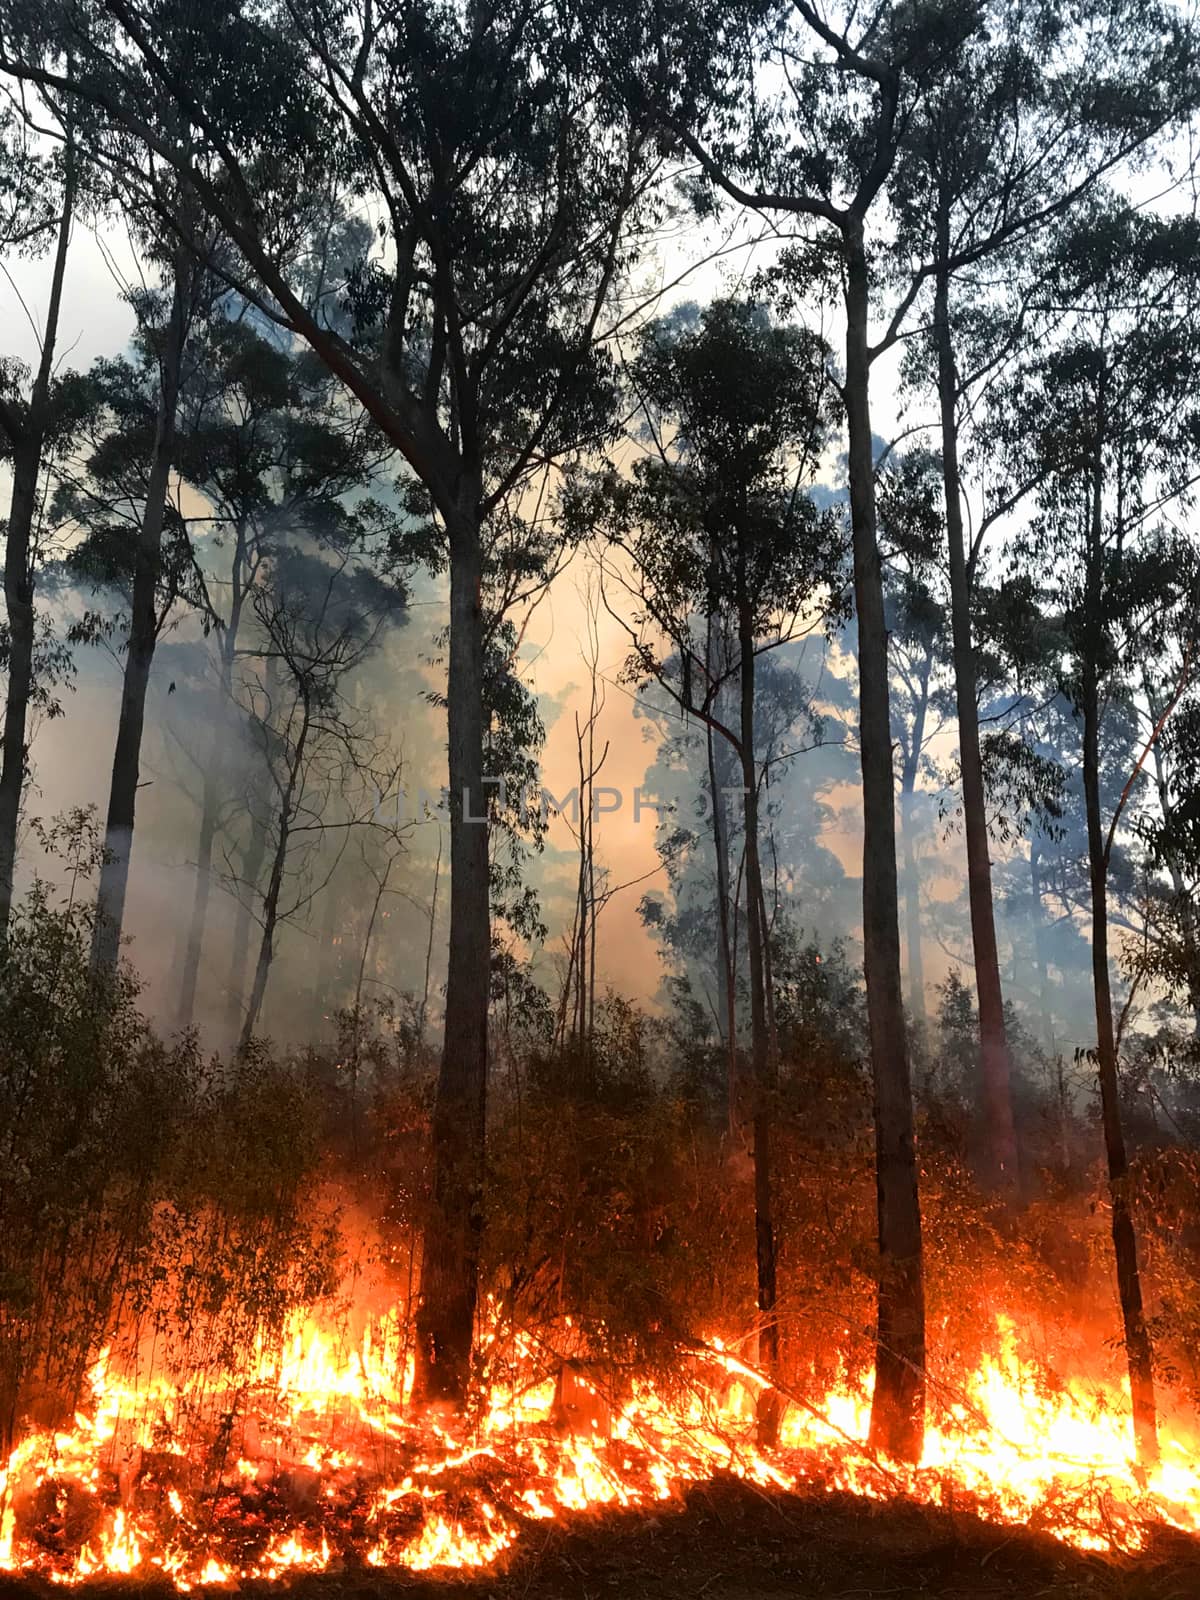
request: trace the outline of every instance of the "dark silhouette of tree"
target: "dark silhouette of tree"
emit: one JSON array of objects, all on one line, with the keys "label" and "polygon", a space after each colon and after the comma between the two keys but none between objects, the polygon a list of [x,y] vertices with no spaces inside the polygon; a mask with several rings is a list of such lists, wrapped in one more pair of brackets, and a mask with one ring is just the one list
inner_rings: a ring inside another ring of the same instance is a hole
[{"label": "dark silhouette of tree", "polygon": [[79,155],[70,126],[66,127],[57,175],[26,151],[17,131],[0,145],[0,175],[11,208],[3,220],[0,244],[37,243],[48,231],[48,213],[57,212],[46,314],[40,332],[40,357],[27,389],[11,362],[0,362],[0,449],[12,472],[12,491],[4,538],[4,583],[7,618],[5,646],[7,682],[0,767],[0,943],[5,939],[11,909],[21,807],[27,769],[30,711],[40,697],[46,702],[55,667],[45,658],[53,643],[42,635],[42,672],[38,673],[39,637],[35,593],[48,488],[44,475],[51,458],[69,451],[86,390],[77,377],[57,373],[56,360],[67,258],[80,186]]},{"label": "dark silhouette of tree", "polygon": [[[870,317],[882,284],[868,241],[868,220],[879,211],[909,124],[922,100],[943,78],[961,70],[964,45],[981,23],[977,10],[956,3],[840,10],[835,20],[806,0],[791,5],[741,7],[730,18],[725,7],[656,8],[648,26],[641,8],[619,11],[623,27],[612,29],[613,68],[640,102],[650,95],[663,127],[698,163],[706,194],[767,215],[803,219],[812,236],[792,249],[788,265],[805,291],[821,280],[840,296],[845,317],[843,400],[846,416],[860,707],[859,741],[864,817],[863,920],[868,1011],[875,1093],[880,1289],[871,1437],[875,1446],[900,1459],[918,1459],[923,1438],[925,1325],[921,1231],[910,1073],[902,994],[887,633],[877,523],[870,385],[872,363],[898,339],[910,303],[903,296],[882,336],[872,343]],[[758,81],[763,69],[777,74],[783,90],[764,99]]]},{"label": "dark silhouette of tree", "polygon": [[196,323],[212,313],[217,287],[198,266],[192,251],[179,244],[166,258],[163,287],[131,295],[139,323],[132,358],[99,363],[93,375],[101,407],[83,469],[66,484],[62,503],[85,533],[69,557],[76,572],[101,588],[116,586],[125,596],[122,688],[93,931],[93,963],[98,973],[113,970],[119,955],[139,787],[147,695],[156,645],[178,599],[193,586],[195,571],[187,532],[173,494],[178,407],[190,337]]},{"label": "dark silhouette of tree", "polygon": [[[727,742],[736,759],[744,810],[745,928],[749,967],[753,1139],[760,1358],[768,1373],[778,1365],[777,1272],[771,1185],[771,1103],[778,1070],[770,976],[770,922],[764,886],[760,808],[764,780],[756,721],[756,668],[762,654],[819,625],[841,601],[843,547],[838,517],[818,510],[808,493],[835,411],[823,342],[801,329],[775,325],[762,308],[743,301],[717,301],[702,310],[693,329],[672,318],[650,327],[631,366],[631,383],[646,416],[651,445],[626,480],[609,477],[602,529],[632,562],[634,652],[628,670],[635,681],[658,680],[687,714],[698,716]],[[779,1416],[771,1400],[760,1413],[760,1438],[773,1443]]]},{"label": "dark silhouette of tree", "polygon": [[1190,218],[1166,221],[1120,206],[1096,207],[1064,234],[1056,255],[1054,282],[1057,304],[1072,307],[1058,338],[1043,359],[1023,372],[1021,428],[1046,467],[1038,520],[1018,548],[1024,561],[1054,562],[1070,665],[1065,683],[1080,729],[1089,888],[1098,1072],[1112,1207],[1112,1230],[1139,1454],[1145,1464],[1158,1458],[1153,1366],[1130,1196],[1109,953],[1109,874],[1116,836],[1132,791],[1178,697],[1173,687],[1108,816],[1102,807],[1102,747],[1106,717],[1131,694],[1130,674],[1158,647],[1171,612],[1195,606],[1194,555],[1157,521],[1163,508],[1178,498],[1196,476],[1200,426],[1195,401],[1196,224]]},{"label": "dark silhouette of tree", "polygon": [[[644,135],[603,93],[569,14],[514,5],[459,12],[428,2],[396,11],[364,3],[334,11],[312,0],[220,3],[187,29],[152,0],[112,0],[84,14],[70,4],[8,18],[2,60],[52,99],[69,96],[86,106],[96,159],[136,180],[162,212],[196,205],[227,233],[241,259],[230,269],[244,295],[310,346],[370,414],[424,488],[444,535],[451,584],[447,711],[450,794],[450,943],[444,1048],[433,1120],[434,1193],[423,1257],[419,1346],[420,1388],[432,1399],[462,1400],[472,1349],[482,1208],[490,951],[488,833],[484,818],[486,571],[491,522],[498,509],[556,461],[603,436],[612,397],[608,359],[597,340],[603,303],[632,260],[638,229],[630,225],[657,164]],[[365,192],[378,208],[380,235],[314,305],[313,223]],[[141,151],[154,158],[153,176],[140,165]]]},{"label": "dark silhouette of tree", "polygon": [[[946,554],[971,930],[978,1004],[983,1119],[992,1187],[1013,1196],[1019,1176],[1002,987],[993,908],[986,797],[972,628],[972,597],[988,532],[1029,492],[1029,480],[1007,483],[985,505],[968,538],[964,520],[963,427],[987,384],[1025,335],[1030,273],[1014,253],[1029,255],[1030,240],[1051,229],[1114,168],[1131,156],[1194,103],[1194,46],[1184,26],[1154,6],[1106,0],[1093,8],[1086,35],[1070,25],[1057,5],[1018,11],[980,6],[980,26],[963,44],[957,72],[942,74],[913,108],[888,196],[897,219],[899,259],[921,258],[918,271],[897,267],[908,279],[903,298],[915,299],[926,283],[932,288],[932,320],[925,351],[911,353],[923,380],[937,395],[946,523]],[[979,290],[1000,259],[1007,263],[1012,286],[1007,296]]]}]

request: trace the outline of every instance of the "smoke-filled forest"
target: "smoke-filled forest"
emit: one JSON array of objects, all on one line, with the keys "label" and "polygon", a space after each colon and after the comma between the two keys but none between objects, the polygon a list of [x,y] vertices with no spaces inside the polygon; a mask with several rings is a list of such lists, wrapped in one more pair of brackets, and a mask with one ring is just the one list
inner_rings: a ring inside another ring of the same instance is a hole
[{"label": "smoke-filled forest", "polygon": [[1183,0],[0,0],[0,473],[4,574],[0,875],[0,1584],[31,1596],[65,1583],[136,1595],[287,1588],[318,1595],[693,1597],[984,1596],[1182,1600],[1200,1589],[1200,19]]}]

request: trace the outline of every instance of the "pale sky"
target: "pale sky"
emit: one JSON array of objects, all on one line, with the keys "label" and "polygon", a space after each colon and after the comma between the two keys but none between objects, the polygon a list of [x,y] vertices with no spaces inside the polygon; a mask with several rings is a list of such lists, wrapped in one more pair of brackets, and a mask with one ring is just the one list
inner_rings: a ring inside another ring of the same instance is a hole
[{"label": "pale sky", "polygon": [[[659,880],[653,811],[633,816],[633,796],[656,752],[648,723],[635,717],[633,690],[617,681],[630,644],[624,631],[601,607],[597,621],[598,665],[606,699],[597,729],[598,747],[609,746],[601,782],[622,792],[623,805],[599,826],[601,856],[616,883],[635,881],[607,905],[600,924],[600,976],[626,996],[651,999],[662,977],[657,944],[643,928],[636,912],[641,896]],[[586,660],[588,559],[580,554],[554,584],[530,620],[522,651],[530,687],[559,713],[551,720],[542,759],[546,786],[557,795],[576,782],[575,712],[585,715],[590,689]],[[119,695],[119,669],[114,659],[85,659],[78,692],[66,698],[66,716],[40,729],[33,754],[36,783],[30,809],[41,816],[91,801],[104,810]],[[133,330],[133,317],[121,298],[121,285],[134,279],[138,260],[127,236],[111,227],[98,238],[87,226],[77,225],[69,255],[60,339],[60,367],[86,368],[97,356],[119,354]],[[665,244],[653,272],[647,271],[629,299],[635,305],[661,287],[663,308],[686,299],[702,300],[743,287],[748,271],[764,264],[774,248],[768,241],[731,248],[727,238],[715,245],[699,233],[685,231]],[[175,861],[148,860],[148,842],[135,845],[128,922],[134,936],[133,959],[154,987],[168,979],[175,959],[174,938],[162,938],[163,923],[178,917],[185,847]],[[0,303],[9,333],[7,350],[32,364],[38,353],[32,321],[40,326],[48,283],[48,262],[26,259],[8,261],[0,285]],[[875,429],[886,437],[895,422],[892,373],[882,369],[875,384]],[[406,636],[415,650],[425,650],[441,615],[436,601],[419,609]],[[858,835],[841,831],[830,843],[851,873],[857,874]],[[551,824],[550,843],[568,852],[573,844],[565,821]],[[836,350],[841,330],[833,320],[821,330]],[[561,948],[560,929],[554,927],[548,954]],[[563,866],[564,890],[573,875]],[[141,805],[156,803],[148,792]]]}]

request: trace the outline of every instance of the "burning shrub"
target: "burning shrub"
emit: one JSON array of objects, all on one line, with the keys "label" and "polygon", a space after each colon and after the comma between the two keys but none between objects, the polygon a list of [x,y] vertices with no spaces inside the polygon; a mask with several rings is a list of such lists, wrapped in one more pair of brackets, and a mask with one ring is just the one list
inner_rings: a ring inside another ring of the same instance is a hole
[{"label": "burning shrub", "polygon": [[92,912],[83,890],[98,860],[94,822],[89,813],[77,813],[43,834],[65,866],[61,885],[38,880],[14,915],[0,968],[0,1122],[5,1138],[0,1181],[0,1432],[9,1440],[23,1414],[50,1424],[75,1408],[84,1376],[104,1344],[153,1332],[185,1343],[203,1321],[205,1338],[226,1352],[258,1327],[279,1323],[286,1308],[323,1290],[330,1282],[335,1241],[329,1216],[314,1215],[307,1199],[320,1154],[319,1117],[293,1071],[259,1054],[227,1067],[202,1061],[193,1035],[168,1045],[156,1038],[138,1009],[138,983],[127,966],[104,978],[91,970]]}]

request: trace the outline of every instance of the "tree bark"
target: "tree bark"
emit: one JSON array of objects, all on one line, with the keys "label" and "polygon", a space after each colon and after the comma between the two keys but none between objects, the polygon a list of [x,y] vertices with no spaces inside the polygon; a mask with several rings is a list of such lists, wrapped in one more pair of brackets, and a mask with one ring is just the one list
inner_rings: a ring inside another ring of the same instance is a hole
[{"label": "tree bark", "polygon": [[450,624],[448,680],[448,766],[450,797],[450,922],[444,1041],[431,1128],[432,1192],[424,1230],[420,1300],[417,1315],[417,1393],[426,1400],[461,1405],[468,1387],[478,1286],[485,1151],[490,944],[489,850],[484,783],[484,647],[481,531],[478,485],[449,521],[450,573]]},{"label": "tree bark", "polygon": [[301,721],[287,771],[287,778],[280,801],[275,847],[264,901],[261,935],[253,980],[237,1046],[239,1053],[244,1052],[250,1044],[261,1013],[274,952],[274,941],[278,923],[278,913],[298,792],[303,781],[307,743],[312,721],[312,710],[308,685],[300,684],[299,691],[302,707]]},{"label": "tree bark", "polygon": [[[736,972],[733,945],[727,824],[724,808],[722,769],[729,756],[727,741],[722,740],[719,752],[711,720],[705,722],[706,751],[712,812],[711,822],[715,864],[715,881],[719,943],[717,952],[719,1028],[726,1055],[728,1128],[731,1140],[737,1136],[739,1094]],[[716,682],[725,669],[718,637],[719,617],[713,612],[707,617],[706,662],[710,678]]]},{"label": "tree bark", "polygon": [[[982,1102],[988,1184],[998,1193],[1013,1198],[1019,1182],[1019,1164],[1011,1095],[1011,1073],[995,927],[987,819],[979,731],[977,690],[970,616],[970,583],[964,535],[958,455],[957,378],[950,321],[948,273],[940,270],[935,283],[935,334],[951,602],[952,649],[958,726],[969,901],[978,1008]],[[944,260],[949,248],[944,213],[939,225],[939,248]]]},{"label": "tree bark", "polygon": [[1144,1468],[1156,1464],[1159,1457],[1151,1340],[1145,1317],[1136,1237],[1130,1196],[1129,1167],[1122,1122],[1108,952],[1107,886],[1108,850],[1101,815],[1100,786],[1100,703],[1098,665],[1104,638],[1101,619],[1103,478],[1098,448],[1089,528],[1081,689],[1083,722],[1083,782],[1087,829],[1092,921],[1092,966],[1097,1035],[1097,1061],[1111,1206],[1111,1226],[1131,1392],[1133,1423],[1138,1459]]},{"label": "tree bark", "polygon": [[736,978],[733,948],[728,844],[723,791],[725,786],[721,783],[714,732],[711,724],[706,724],[707,757],[712,807],[712,837],[715,859],[715,887],[717,900],[718,946],[717,954],[719,1030],[726,1055],[728,1120],[730,1137],[735,1136],[738,1119],[738,1096]]},{"label": "tree bark", "polygon": [[860,750],[864,817],[863,908],[864,965],[873,1079],[879,1258],[876,1370],[870,1429],[871,1445],[894,1459],[918,1460],[923,1446],[925,1390],[925,1317],[921,1227],[911,1085],[902,996],[895,835],[895,794],[888,684],[888,647],[876,522],[874,467],[869,406],[868,273],[861,223],[851,220],[846,224],[846,399],[849,453],[849,479],[860,692]]},{"label": "tree bark", "polygon": [[157,418],[144,508],[135,555],[129,637],[105,831],[105,858],[101,869],[91,955],[92,972],[102,974],[114,970],[119,956],[133,836],[146,698],[157,639],[157,591],[161,568],[161,545],[174,442],[180,377],[187,326],[187,303],[193,266],[182,248],[175,263],[171,311],[163,344]]},{"label": "tree bark", "polygon": [[[751,1047],[753,1091],[753,1146],[757,1304],[760,1322],[758,1357],[763,1371],[774,1378],[778,1373],[777,1269],[772,1200],[771,1151],[773,1084],[772,1059],[769,1043],[761,863],[760,859],[758,789],[755,750],[755,660],[751,602],[746,590],[744,558],[740,558],[738,577],[739,680],[740,689],[739,750],[744,797],[744,838],[747,947],[750,985]],[[777,1444],[780,1413],[779,1397],[774,1390],[765,1390],[759,1398],[756,1435],[761,1448]]]},{"label": "tree bark", "polygon": [[11,439],[13,483],[5,541],[4,584],[9,630],[9,664],[0,767],[0,945],[6,940],[11,913],[19,821],[27,764],[28,712],[33,690],[35,625],[32,549],[38,485],[49,422],[50,393],[76,187],[76,171],[73,140],[68,136],[65,148],[65,176],[62,213],[58,231],[39,363],[31,391],[28,410],[17,437]]}]

